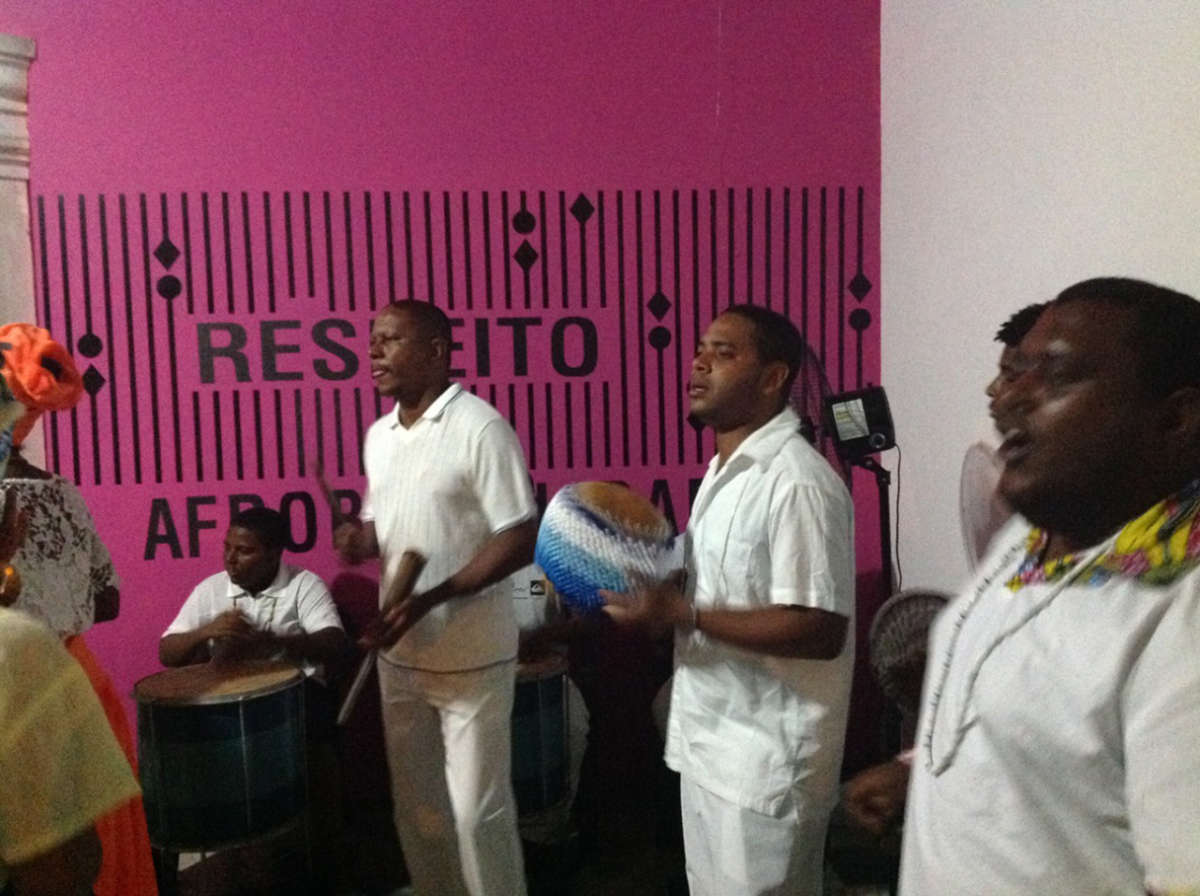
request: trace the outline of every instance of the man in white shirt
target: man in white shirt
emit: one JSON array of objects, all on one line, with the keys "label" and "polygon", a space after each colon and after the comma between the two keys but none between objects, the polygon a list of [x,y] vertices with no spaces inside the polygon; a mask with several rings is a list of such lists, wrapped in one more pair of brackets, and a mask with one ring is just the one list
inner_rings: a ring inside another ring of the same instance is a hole
[{"label": "man in white shirt", "polygon": [[406,301],[384,307],[372,325],[369,353],[372,377],[380,394],[396,399],[396,407],[370,427],[363,450],[368,483],[361,520],[343,524],[335,533],[335,545],[348,563],[377,555],[382,558],[381,604],[389,604],[403,552],[416,549],[428,559],[413,594],[382,614],[367,630],[361,644],[380,649],[378,666],[396,826],[416,892],[441,896],[521,896],[525,890],[510,767],[511,726],[518,630],[507,576],[532,562],[537,511],[521,447],[511,427],[494,408],[449,380],[451,333],[446,314],[428,302]]},{"label": "man in white shirt", "polygon": [[695,351],[688,388],[691,415],[715,431],[717,450],[694,501],[685,544],[686,586],[675,580],[630,596],[608,594],[607,612],[619,622],[676,629],[676,665],[667,734],[666,763],[680,773],[687,875],[693,896],[749,896],[753,894],[820,894],[822,887],[823,846],[829,814],[836,799],[853,663],[854,564],[852,504],[842,480],[800,433],[800,420],[786,403],[805,350],[799,333],[788,319],[767,309],[737,304],[713,321]]},{"label": "man in white shirt", "polygon": [[333,691],[327,684],[327,668],[344,660],[351,649],[330,591],[318,575],[281,561],[287,541],[287,522],[278,510],[254,506],[233,516],[224,541],[224,570],[198,583],[160,640],[159,651],[163,665],[176,666],[211,660],[267,659],[288,661],[300,666],[306,675],[304,692],[309,792],[310,827],[325,848],[318,852],[314,866],[314,885],[322,892],[334,889],[333,878],[341,861],[339,780]]},{"label": "man in white shirt", "polygon": [[1074,284],[1046,307],[1022,342],[1013,374],[992,398],[992,412],[1002,440],[1000,493],[1018,514],[998,535],[974,580],[934,625],[907,807],[900,884],[902,893],[1054,894],[1059,895],[1200,893],[1200,665],[1195,658],[1200,636],[1200,304],[1188,296],[1138,280],[1104,278]]},{"label": "man in white shirt", "polygon": [[[996,452],[998,440],[993,433],[989,438],[972,443],[964,458],[959,498],[960,518],[969,571],[974,572],[992,540],[1012,515],[1012,510],[996,492],[1003,466]],[[855,823],[870,833],[881,835],[902,820],[905,809],[912,758],[911,743],[906,742],[904,750],[896,758],[862,770],[843,789],[843,805]],[[994,337],[1002,346],[996,374],[984,390],[988,398],[995,400],[1024,369],[1019,348],[1021,341],[1037,321],[1047,303],[1034,303],[1023,307],[1007,318]],[[919,707],[919,691],[913,697],[914,706]],[[923,634],[922,651],[928,637]]]},{"label": "man in white shirt", "polygon": [[281,561],[287,540],[285,520],[277,510],[255,506],[240,512],[232,520],[224,541],[224,570],[203,580],[193,590],[160,640],[159,653],[163,665],[176,666],[206,661],[216,654],[225,659],[248,658],[286,659],[300,664],[308,675],[320,674],[322,665],[343,658],[349,646],[334,601],[323,581],[313,573]]}]

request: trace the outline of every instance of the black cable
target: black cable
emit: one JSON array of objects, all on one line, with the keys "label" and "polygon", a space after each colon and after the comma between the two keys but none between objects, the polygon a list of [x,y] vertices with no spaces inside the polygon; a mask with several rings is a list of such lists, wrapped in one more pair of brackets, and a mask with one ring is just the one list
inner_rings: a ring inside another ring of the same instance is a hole
[{"label": "black cable", "polygon": [[[899,443],[895,445],[897,455],[896,472],[895,504],[896,508],[894,518],[895,568],[897,577],[896,590],[901,591],[903,576],[900,558],[900,501],[902,454]],[[889,551],[892,546],[888,546]]]}]

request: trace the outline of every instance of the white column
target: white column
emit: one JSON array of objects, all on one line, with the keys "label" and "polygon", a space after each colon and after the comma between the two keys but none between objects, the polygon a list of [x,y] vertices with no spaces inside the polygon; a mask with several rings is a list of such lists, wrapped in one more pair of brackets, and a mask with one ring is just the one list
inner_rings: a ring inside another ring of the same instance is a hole
[{"label": "white column", "polygon": [[30,164],[30,149],[28,129],[28,70],[36,52],[33,40],[0,33],[0,321],[32,320],[34,308],[33,275],[28,191]]},{"label": "white column", "polygon": [[[0,323],[23,321],[32,322],[36,320],[29,200],[30,146],[28,127],[28,72],[35,55],[35,42],[30,39],[0,33]],[[43,453],[40,426],[30,435],[25,454],[37,464]]]}]

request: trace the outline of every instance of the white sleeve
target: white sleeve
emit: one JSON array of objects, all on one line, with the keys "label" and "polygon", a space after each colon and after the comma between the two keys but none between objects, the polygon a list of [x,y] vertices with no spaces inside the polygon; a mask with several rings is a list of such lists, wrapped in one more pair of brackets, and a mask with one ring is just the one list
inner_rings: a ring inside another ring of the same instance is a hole
[{"label": "white sleeve", "polygon": [[773,496],[769,516],[770,598],[772,603],[817,608],[849,617],[853,616],[854,570],[853,516],[850,501],[811,484],[792,483],[780,487]]},{"label": "white sleeve", "polygon": [[480,493],[482,508],[492,533],[498,533],[535,517],[537,512],[530,479],[523,452],[515,433],[505,420],[497,418],[486,424],[480,433],[472,461],[473,468]]},{"label": "white sleeve", "polygon": [[364,467],[366,474],[366,481],[363,491],[363,499],[358,518],[363,522],[373,522],[377,516],[372,495],[374,450],[379,424],[378,420],[368,428],[364,438],[362,451]]},{"label": "white sleeve", "polygon": [[176,616],[161,637],[169,635],[191,632],[210,622],[217,614],[214,610],[212,595],[215,586],[211,580],[215,577],[210,577],[197,585],[190,594]]},{"label": "white sleeve", "polygon": [[328,588],[320,577],[308,571],[297,572],[301,578],[297,596],[297,614],[302,629],[310,634],[329,628],[343,628],[336,605]]},{"label": "white sleeve", "polygon": [[1155,893],[1197,892],[1200,887],[1200,760],[1200,664],[1195,653],[1200,640],[1200,571],[1189,575],[1148,638],[1128,678],[1123,699],[1125,786],[1135,850],[1144,868],[1146,889]]}]

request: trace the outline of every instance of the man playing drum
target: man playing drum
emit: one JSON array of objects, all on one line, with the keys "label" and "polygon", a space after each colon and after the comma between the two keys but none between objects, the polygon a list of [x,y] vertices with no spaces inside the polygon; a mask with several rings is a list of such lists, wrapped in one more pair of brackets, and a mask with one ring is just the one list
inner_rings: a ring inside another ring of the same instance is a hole
[{"label": "man playing drum", "polygon": [[[310,811],[318,838],[329,845],[340,839],[339,777],[335,752],[334,700],[325,684],[325,668],[345,658],[351,649],[331,594],[323,581],[313,573],[281,561],[287,538],[287,522],[278,510],[255,506],[239,512],[232,520],[224,541],[224,570],[203,580],[194,589],[159,642],[160,661],[166,666],[180,666],[212,659],[222,663],[253,659],[286,661],[301,667],[305,674],[305,712],[310,789]],[[338,848],[330,846],[322,851],[315,871],[319,886],[332,887],[341,857]]]},{"label": "man playing drum", "polygon": [[370,368],[378,393],[396,400],[396,407],[373,424],[366,436],[364,455],[368,484],[362,521],[345,522],[334,535],[341,558],[351,563],[379,554],[382,560],[381,596],[389,603],[405,550],[415,550],[429,558],[414,593],[383,613],[367,631],[362,643],[379,651],[378,667],[396,825],[417,894],[519,896],[525,892],[510,765],[511,721],[516,672],[517,628],[510,588],[501,580],[532,561],[537,511],[523,453],[512,427],[494,408],[449,379],[452,334],[447,316],[430,302],[406,301],[384,307],[373,322],[369,347]]},{"label": "man playing drum", "polygon": [[349,645],[330,592],[322,580],[314,574],[281,561],[286,539],[286,522],[278,511],[260,506],[241,511],[232,520],[224,541],[224,571],[210,576],[196,586],[160,640],[159,655],[164,666],[179,666],[211,659],[284,659],[301,665],[308,676],[320,672],[323,665],[344,656]]},{"label": "man playing drum", "polygon": [[800,432],[800,419],[786,404],[805,349],[801,336],[786,317],[758,306],[734,305],[713,321],[695,351],[688,390],[691,417],[714,429],[717,449],[695,499],[685,540],[686,586],[673,579],[633,596],[608,594],[607,612],[620,623],[646,625],[651,631],[675,628],[676,663],[667,735],[666,762],[680,773],[685,852],[691,896],[746,896],[771,893],[820,894],[825,830],[837,794],[853,660],[854,573],[852,503],[840,478]]}]

